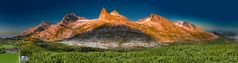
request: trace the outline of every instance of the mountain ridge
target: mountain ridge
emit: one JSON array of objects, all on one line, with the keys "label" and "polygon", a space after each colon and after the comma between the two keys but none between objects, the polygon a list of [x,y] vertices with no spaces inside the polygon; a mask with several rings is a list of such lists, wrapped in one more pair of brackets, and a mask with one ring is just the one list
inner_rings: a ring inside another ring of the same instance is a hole
[{"label": "mountain ridge", "polygon": [[[206,32],[199,28],[194,25],[194,24],[186,22],[173,22],[168,19],[156,14],[151,14],[147,17],[143,19],[133,22],[127,19],[127,18],[120,14],[116,11],[115,10],[110,13],[109,14],[105,8],[103,8],[98,18],[99,19],[96,19],[92,20],[77,16],[73,13],[65,15],[61,21],[60,23],[51,25],[42,31],[38,32],[32,32],[30,38],[51,42],[58,42],[62,41],[69,40],[75,37],[82,37],[78,39],[75,39],[77,43],[79,43],[84,44],[80,40],[88,39],[93,40],[97,40],[101,42],[110,41],[111,41],[111,39],[117,40],[118,39],[106,37],[108,36],[122,38],[119,40],[123,40],[130,41],[127,43],[133,43],[137,41],[138,43],[140,40],[134,39],[132,40],[128,39],[130,38],[139,38],[143,39],[142,41],[144,41],[143,37],[150,37],[149,42],[154,42],[154,41],[158,43],[168,42],[189,41],[213,40],[217,38],[217,36],[211,33]],[[85,34],[83,33],[87,33],[91,36],[87,38],[82,38]],[[101,35],[96,34],[95,36],[94,36],[90,34],[94,34],[96,33],[103,34]],[[111,35],[109,34],[105,31],[111,31],[109,32],[113,34]],[[101,37],[99,36],[104,37],[106,38],[94,38],[97,37]],[[126,36],[130,36],[132,37],[123,38],[123,36],[126,37]],[[116,33],[118,32],[119,33],[119,30],[122,35],[118,34]],[[141,31],[139,32],[133,32],[137,30]],[[140,42],[143,43],[147,43],[146,40],[145,42]],[[125,33],[129,33],[130,34],[125,34]],[[119,35],[118,36],[114,36],[114,35]],[[113,31],[113,30],[117,30],[117,31]],[[139,34],[138,36],[135,34]],[[104,30],[102,31],[99,30]]]},{"label": "mountain ridge", "polygon": [[48,23],[48,21],[44,21],[42,22],[38,25],[32,28],[26,30],[20,34],[17,35],[17,37],[23,36],[30,35],[34,33],[43,31],[49,27],[50,27],[50,25],[52,24]]}]

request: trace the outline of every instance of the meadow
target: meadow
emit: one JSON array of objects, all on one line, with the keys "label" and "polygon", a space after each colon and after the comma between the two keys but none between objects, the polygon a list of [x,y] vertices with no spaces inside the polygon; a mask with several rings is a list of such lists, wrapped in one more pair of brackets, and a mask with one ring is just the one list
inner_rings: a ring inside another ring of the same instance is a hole
[{"label": "meadow", "polygon": [[0,63],[18,63],[18,54],[14,54],[4,53],[5,54],[0,54]]},{"label": "meadow", "polygon": [[104,49],[90,48],[80,47],[68,46],[61,44],[57,43],[53,43],[35,42],[34,43],[30,42],[25,42],[21,44],[22,55],[26,55],[29,56],[29,61],[26,62],[29,63],[220,63],[218,62],[227,63],[237,63],[238,61],[238,43],[234,41],[226,40],[216,40],[218,41],[196,42],[184,42],[172,43],[168,45],[154,48],[148,48],[128,49]]},{"label": "meadow", "polygon": [[1,51],[0,56],[0,63],[18,63],[18,54],[16,53],[7,53],[3,50],[5,49],[12,48],[16,48],[17,46],[16,42],[20,40],[14,39],[0,39],[0,53]]}]

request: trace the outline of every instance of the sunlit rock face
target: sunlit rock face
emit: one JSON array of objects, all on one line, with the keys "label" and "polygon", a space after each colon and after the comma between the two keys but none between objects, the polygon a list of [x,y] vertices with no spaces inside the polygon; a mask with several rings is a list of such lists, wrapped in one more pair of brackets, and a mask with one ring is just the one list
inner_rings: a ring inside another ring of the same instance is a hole
[{"label": "sunlit rock face", "polygon": [[90,32],[83,33],[70,39],[62,41],[62,42],[70,45],[74,45],[87,47],[104,48],[104,49],[111,48],[129,48],[146,47],[155,47],[159,44],[157,42],[147,35],[145,35],[142,31],[130,29],[128,27],[124,26],[102,26],[94,30],[88,31]]},{"label": "sunlit rock face", "polygon": [[202,30],[202,29],[189,22],[183,21],[182,21],[175,22],[176,25],[188,30],[194,32],[201,32]]},{"label": "sunlit rock face", "polygon": [[53,25],[50,25],[43,30],[38,32],[32,33],[30,37],[29,38],[40,40],[48,42],[59,42],[64,43],[69,45],[82,46],[88,47],[103,48],[119,48],[117,47],[125,48],[146,47],[155,47],[161,44],[162,43],[174,42],[187,41],[198,41],[209,40],[213,40],[217,38],[217,36],[208,32],[206,32],[197,27],[191,23],[185,22],[180,22],[176,23],[166,18],[159,15],[153,14],[152,14],[147,17],[136,22],[131,21],[127,19],[127,18],[115,11],[108,13],[105,8],[103,8],[98,18],[96,19],[88,19],[81,17],[78,16],[73,13],[65,15],[62,20],[58,23]]},{"label": "sunlit rock face", "polygon": [[49,28],[47,27],[50,27],[51,23],[50,25],[47,21],[43,21],[43,22],[39,24],[39,25],[32,28],[28,29],[20,34],[16,35],[17,37],[20,36],[25,36],[30,35],[34,33],[43,31]]}]

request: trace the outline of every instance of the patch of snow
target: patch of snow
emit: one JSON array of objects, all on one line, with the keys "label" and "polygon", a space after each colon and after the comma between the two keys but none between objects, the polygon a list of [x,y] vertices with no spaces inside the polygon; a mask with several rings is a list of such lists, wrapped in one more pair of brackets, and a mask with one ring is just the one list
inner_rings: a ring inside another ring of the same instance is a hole
[{"label": "patch of snow", "polygon": [[174,23],[176,25],[180,27],[182,27],[186,29],[191,29],[185,26],[184,25],[185,22],[183,21],[178,21]]},{"label": "patch of snow", "polygon": [[147,19],[144,20],[146,21],[151,21],[151,18],[147,18]]},{"label": "patch of snow", "polygon": [[98,19],[85,19],[83,20],[76,20],[79,21],[83,22],[90,21],[94,21]]},{"label": "patch of snow", "polygon": [[179,21],[174,23],[176,24],[175,25],[182,27],[183,27],[183,23],[185,22]]},{"label": "patch of snow", "polygon": [[116,16],[118,14],[114,13],[109,13],[112,15]]},{"label": "patch of snow", "polygon": [[176,23],[175,25],[182,27],[184,26],[180,24],[178,24]]}]

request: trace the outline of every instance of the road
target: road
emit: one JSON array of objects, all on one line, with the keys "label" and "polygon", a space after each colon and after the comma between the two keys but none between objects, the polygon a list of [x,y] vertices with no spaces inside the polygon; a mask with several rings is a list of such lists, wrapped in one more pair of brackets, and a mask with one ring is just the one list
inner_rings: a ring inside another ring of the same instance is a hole
[{"label": "road", "polygon": [[17,47],[18,53],[18,63],[21,63],[21,58],[20,51],[19,47]]}]

